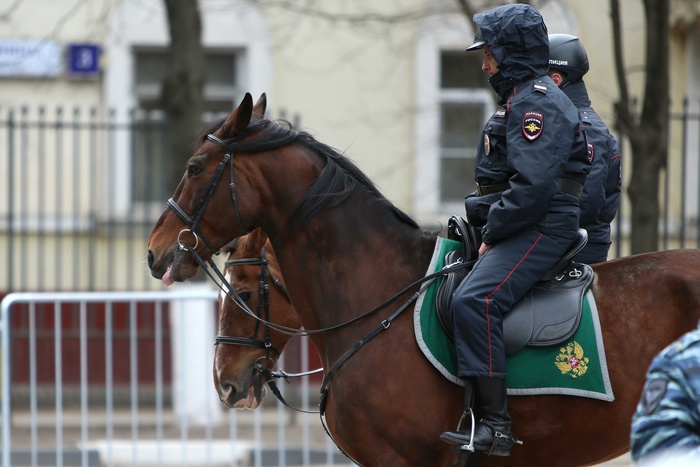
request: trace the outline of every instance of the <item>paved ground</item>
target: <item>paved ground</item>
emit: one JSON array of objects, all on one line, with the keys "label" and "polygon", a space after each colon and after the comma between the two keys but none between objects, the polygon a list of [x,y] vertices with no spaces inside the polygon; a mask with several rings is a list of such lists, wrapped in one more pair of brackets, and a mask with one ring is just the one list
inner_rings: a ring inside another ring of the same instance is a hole
[{"label": "paved ground", "polygon": [[[232,420],[228,411],[211,430],[195,424],[190,424],[170,413],[159,415],[148,409],[138,409],[138,423],[134,423],[129,410],[115,411],[111,417],[111,430],[107,431],[107,415],[104,411],[94,410],[89,412],[86,431],[81,429],[81,413],[76,410],[66,410],[62,417],[62,430],[58,434],[55,413],[51,410],[39,411],[34,429],[28,412],[14,413],[11,447],[19,455],[13,458],[12,466],[32,465],[31,449],[33,432],[34,445],[39,449],[34,459],[35,465],[56,465],[56,439],[63,439],[63,466],[80,465],[100,466],[99,459],[110,455],[115,467],[133,465],[135,456],[141,466],[159,465],[228,466],[242,467],[251,466],[277,466],[283,461],[286,465],[349,466],[346,459],[333,446],[322,428],[318,415],[305,415],[286,410],[267,409],[259,412],[234,412],[235,416]],[[598,467],[632,467],[630,456],[626,455]],[[81,452],[78,448],[84,439],[88,439],[87,450]],[[285,454],[280,454],[278,445],[286,446]],[[306,451],[301,449],[306,440],[309,447]],[[230,462],[231,457],[239,458],[238,462]],[[164,440],[156,447],[155,439]],[[253,450],[255,445],[262,446],[260,450]],[[105,439],[113,439],[112,443],[107,443]]]}]

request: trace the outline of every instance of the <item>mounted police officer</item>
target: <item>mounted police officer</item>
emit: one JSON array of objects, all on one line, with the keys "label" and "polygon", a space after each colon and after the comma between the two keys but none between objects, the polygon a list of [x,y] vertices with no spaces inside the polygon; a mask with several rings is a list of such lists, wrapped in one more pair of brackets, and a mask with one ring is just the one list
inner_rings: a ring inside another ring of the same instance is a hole
[{"label": "mounted police officer", "polygon": [[643,392],[632,420],[631,431],[631,457],[640,466],[687,466],[700,464],[700,328],[685,334],[659,353],[652,362],[647,373],[647,378]]},{"label": "mounted police officer", "polygon": [[[585,138],[577,109],[547,75],[549,53],[547,29],[539,12],[529,5],[509,4],[473,16],[477,29],[475,41],[467,50],[484,49],[482,70],[489,74],[489,82],[498,95],[499,107],[485,126],[475,162],[475,179],[479,190],[466,198],[467,218],[470,224],[481,228],[482,242],[477,263],[453,294],[451,306],[454,318],[454,333],[459,376],[475,386],[481,418],[475,426],[473,445],[476,450],[499,456],[508,456],[517,439],[511,431],[511,419],[507,410],[506,381],[506,359],[501,319],[527,291],[555,265],[575,239],[579,225],[579,201],[586,175],[590,167]],[[470,428],[466,429],[442,433],[441,440],[458,447],[470,444]],[[469,402],[465,396],[465,410]]]},{"label": "mounted police officer", "polygon": [[621,159],[617,141],[592,106],[583,78],[589,69],[589,62],[586,51],[577,37],[565,34],[551,34],[549,38],[549,74],[552,79],[574,104],[578,108],[585,130],[592,162],[591,170],[586,179],[581,201],[580,227],[587,229],[588,241],[585,247],[573,260],[589,264],[607,261],[608,252],[611,244],[611,224],[619,209],[621,189]]}]

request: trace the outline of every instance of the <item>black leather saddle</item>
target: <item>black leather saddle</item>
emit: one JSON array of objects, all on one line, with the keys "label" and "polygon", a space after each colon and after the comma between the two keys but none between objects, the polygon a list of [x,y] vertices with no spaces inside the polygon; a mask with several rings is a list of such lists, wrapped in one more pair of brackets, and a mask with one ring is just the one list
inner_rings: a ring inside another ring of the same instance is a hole
[{"label": "black leather saddle", "polygon": [[[576,238],[562,258],[515,306],[504,318],[503,324],[506,354],[511,355],[526,346],[545,346],[554,345],[569,339],[575,332],[581,320],[583,297],[593,281],[593,270],[589,265],[573,262],[573,258],[581,251],[587,242],[587,231],[580,229]],[[474,229],[461,217],[453,216],[448,224],[448,238],[463,242],[462,248],[445,254],[445,266],[461,261],[471,261],[476,259],[479,238],[473,233]],[[436,298],[436,313],[443,328],[450,338],[453,339],[452,325],[453,321],[449,309],[452,294],[469,270],[461,270],[443,276]]]}]

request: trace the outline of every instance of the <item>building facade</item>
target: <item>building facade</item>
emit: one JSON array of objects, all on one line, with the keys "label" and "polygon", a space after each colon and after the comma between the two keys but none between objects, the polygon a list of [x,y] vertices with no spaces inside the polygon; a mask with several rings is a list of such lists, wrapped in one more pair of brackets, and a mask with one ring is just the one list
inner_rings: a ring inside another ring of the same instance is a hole
[{"label": "building facade", "polygon": [[[0,270],[0,290],[136,289],[161,287],[148,276],[143,257],[150,227],[161,212],[169,195],[159,177],[166,159],[158,100],[169,30],[161,0],[118,1],[30,0],[15,2],[0,18],[0,119],[3,123],[0,147],[0,170],[0,250],[7,252],[7,267]],[[245,92],[268,95],[269,116],[289,118],[324,142],[344,151],[366,172],[386,196],[428,230],[440,230],[452,214],[463,214],[463,197],[474,189],[471,170],[482,126],[495,107],[494,95],[480,69],[481,55],[462,52],[474,36],[473,26],[453,0],[408,0],[401,2],[338,2],[327,0],[299,3],[244,0],[200,0],[208,75],[205,87],[205,121],[235,108]],[[689,219],[697,225],[699,122],[686,116],[697,114],[700,97],[700,37],[696,1],[672,1],[671,76],[672,113],[683,116],[672,120],[667,188],[683,183],[684,191],[668,193],[664,214],[676,231]],[[550,32],[577,34],[588,50],[592,69],[585,78],[596,110],[612,128],[617,93],[608,0],[584,2],[543,0],[532,3],[543,13]],[[633,93],[641,95],[643,88],[644,51],[644,26],[643,2],[624,2],[623,22],[626,64]],[[475,12],[495,5],[494,1],[472,1]],[[625,198],[618,230],[624,231],[628,203]]]}]

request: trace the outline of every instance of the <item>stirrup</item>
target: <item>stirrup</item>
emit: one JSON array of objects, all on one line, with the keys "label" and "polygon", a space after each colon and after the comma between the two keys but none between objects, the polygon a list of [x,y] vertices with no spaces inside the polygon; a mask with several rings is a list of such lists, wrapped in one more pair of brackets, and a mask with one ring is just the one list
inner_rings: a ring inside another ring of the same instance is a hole
[{"label": "stirrup", "polygon": [[462,424],[465,420],[465,418],[469,415],[471,419],[471,424],[470,435],[468,444],[460,445],[453,445],[451,450],[460,451],[475,452],[474,442],[474,438],[476,422],[473,410],[474,409],[470,408],[464,411],[460,419],[458,424],[457,431],[461,431]]}]

